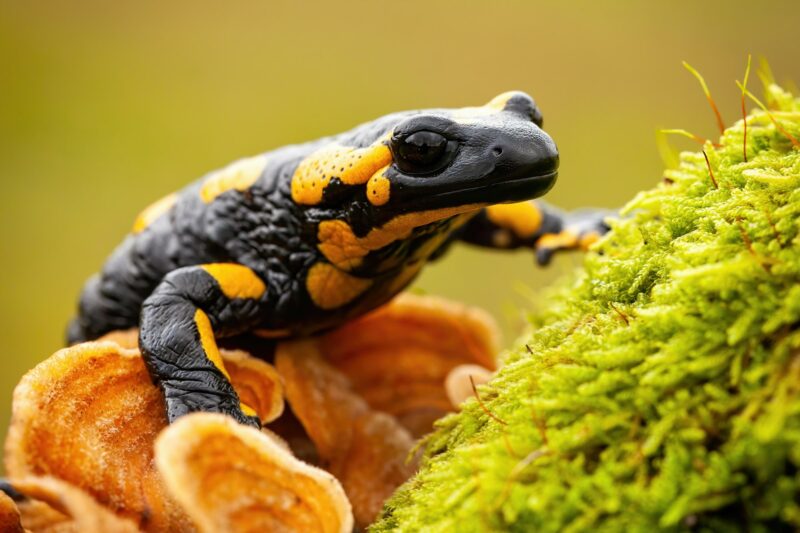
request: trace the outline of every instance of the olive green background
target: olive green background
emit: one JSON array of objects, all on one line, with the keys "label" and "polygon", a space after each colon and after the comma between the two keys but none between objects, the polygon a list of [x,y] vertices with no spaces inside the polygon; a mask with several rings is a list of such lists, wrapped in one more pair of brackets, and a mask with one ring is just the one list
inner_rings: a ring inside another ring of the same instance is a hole
[{"label": "olive green background", "polygon": [[[25,371],[60,347],[64,328],[81,285],[125,234],[140,208],[205,172],[238,157],[340,131],[384,113],[406,108],[478,105],[509,88],[530,91],[544,111],[545,126],[559,144],[562,160],[561,177],[548,199],[567,208],[589,205],[617,206],[660,179],[662,164],[654,139],[657,128],[683,127],[703,136],[716,135],[714,119],[695,80],[679,64],[685,58],[704,74],[728,124],[739,117],[739,96],[733,80],[742,78],[747,52],[768,58],[779,80],[800,79],[797,51],[798,18],[789,2],[678,1],[664,2],[507,2],[437,1],[218,2],[187,0],[165,2],[1,1],[0,6],[0,247],[2,283],[0,389],[0,429],[7,425],[12,388]],[[543,286],[578,262],[567,256],[545,271],[536,268],[530,253],[497,253],[460,247],[423,274],[416,287],[487,307],[498,319],[510,340],[524,324],[520,310],[541,303]],[[689,140],[672,138],[675,148],[694,147]]]}]

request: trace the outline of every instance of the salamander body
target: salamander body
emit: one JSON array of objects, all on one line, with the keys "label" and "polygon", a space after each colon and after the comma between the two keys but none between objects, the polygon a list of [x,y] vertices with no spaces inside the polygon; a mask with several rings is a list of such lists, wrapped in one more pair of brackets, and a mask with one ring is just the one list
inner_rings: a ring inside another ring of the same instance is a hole
[{"label": "salamander body", "polygon": [[602,212],[563,213],[534,199],[543,195],[555,184],[559,159],[555,143],[542,129],[542,116],[533,100],[522,92],[508,92],[480,107],[408,111],[385,116],[341,134],[241,159],[154,203],[139,215],[132,230],[82,292],[78,315],[69,326],[68,341],[72,343],[96,338],[113,330],[140,327],[140,348],[154,381],[164,390],[169,421],[192,411],[223,412],[247,424],[259,425],[250,409],[240,404],[218,352],[216,339],[247,332],[278,338],[310,335],[333,327],[382,305],[408,285],[428,261],[440,256],[456,239],[491,248],[531,248],[542,264],[556,251],[587,246],[607,230]]}]

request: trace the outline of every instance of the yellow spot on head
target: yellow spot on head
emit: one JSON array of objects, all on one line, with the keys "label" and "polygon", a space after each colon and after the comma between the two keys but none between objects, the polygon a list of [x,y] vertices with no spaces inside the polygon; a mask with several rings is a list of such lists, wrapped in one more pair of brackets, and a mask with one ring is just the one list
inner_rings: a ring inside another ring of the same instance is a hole
[{"label": "yellow spot on head", "polygon": [[502,111],[505,107],[510,99],[519,93],[516,91],[507,91],[495,97],[483,107],[485,107],[497,111]]},{"label": "yellow spot on head", "polygon": [[316,263],[309,270],[306,280],[306,288],[314,304],[321,309],[328,310],[339,308],[355,299],[370,287],[372,283],[370,279],[357,278],[346,273],[327,263]]},{"label": "yellow spot on head", "polygon": [[171,209],[177,201],[178,197],[176,193],[172,193],[158,200],[146,208],[137,216],[132,229],[133,233],[139,233],[149,226],[157,219]]},{"label": "yellow spot on head", "polygon": [[217,282],[221,290],[226,297],[230,299],[256,299],[260,298],[265,294],[267,289],[265,284],[262,279],[255,274],[251,269],[243,265],[232,263],[217,263],[213,264],[202,265],[202,269],[212,276]]},{"label": "yellow spot on head", "polygon": [[380,206],[385,204],[389,201],[390,193],[390,180],[385,176],[385,172],[388,168],[388,165],[381,169],[371,177],[367,185],[367,198],[373,205]]},{"label": "yellow spot on head", "polygon": [[244,191],[253,185],[262,174],[267,162],[266,154],[239,160],[209,175],[204,181],[200,190],[200,196],[205,203],[209,203],[221,194],[229,190],[234,190]]},{"label": "yellow spot on head", "polygon": [[302,205],[315,205],[321,202],[325,189],[333,178],[337,178],[346,185],[364,185],[378,171],[391,163],[392,159],[390,149],[380,141],[370,146],[360,149],[335,145],[330,145],[314,152],[302,161],[298,166],[292,178],[291,187],[292,197],[295,202]]},{"label": "yellow spot on head", "polygon": [[520,93],[517,91],[508,91],[497,96],[483,106],[475,107],[468,107],[452,110],[451,115],[454,121],[461,124],[470,124],[478,122],[484,117],[496,114],[503,111],[509,100]]},{"label": "yellow spot on head", "polygon": [[486,208],[486,214],[488,219],[499,227],[510,230],[517,236],[522,239],[533,237],[540,228],[542,221],[542,214],[536,204],[532,202],[527,201],[518,203],[493,205]]}]

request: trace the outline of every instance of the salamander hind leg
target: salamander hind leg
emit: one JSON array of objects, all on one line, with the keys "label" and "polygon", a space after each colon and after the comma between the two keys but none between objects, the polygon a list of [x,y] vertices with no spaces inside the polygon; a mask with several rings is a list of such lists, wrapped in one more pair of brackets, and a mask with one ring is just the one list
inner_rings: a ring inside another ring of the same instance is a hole
[{"label": "salamander hind leg", "polygon": [[196,411],[217,412],[229,415],[241,423],[259,427],[259,422],[253,410],[241,404],[231,384],[217,347],[216,337],[236,334],[248,329],[258,322],[266,300],[267,286],[252,270],[239,264],[225,263],[180,268],[168,274],[142,306],[139,339],[141,351],[151,376],[164,392],[167,416],[170,422],[185,414]]}]

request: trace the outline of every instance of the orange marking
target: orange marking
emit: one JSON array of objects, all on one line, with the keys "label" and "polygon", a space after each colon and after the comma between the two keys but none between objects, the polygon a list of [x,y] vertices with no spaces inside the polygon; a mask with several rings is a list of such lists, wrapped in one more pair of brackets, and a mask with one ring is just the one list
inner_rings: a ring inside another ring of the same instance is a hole
[{"label": "orange marking", "polygon": [[497,111],[503,111],[509,100],[520,92],[517,91],[507,91],[495,97],[483,107]]},{"label": "orange marking", "polygon": [[262,174],[267,162],[267,158],[264,154],[239,160],[223,168],[208,175],[203,182],[200,191],[201,200],[208,204],[221,194],[229,190],[234,190],[244,191],[253,185]]},{"label": "orange marking", "polygon": [[230,375],[225,367],[218,348],[210,321],[206,313],[200,309],[197,309],[194,316],[194,321],[200,336],[201,345],[206,356],[214,365],[218,369],[222,372],[225,377],[230,381]]},{"label": "orange marking", "polygon": [[251,407],[247,405],[242,402],[240,402],[240,408],[245,415],[248,416],[253,417],[257,417],[258,413]]},{"label": "orange marking", "polygon": [[139,233],[151,225],[154,221],[167,212],[174,206],[177,201],[178,197],[177,193],[172,193],[156,201],[142,211],[137,217],[134,223],[132,230],[134,234]]},{"label": "orange marking", "polygon": [[337,177],[343,184],[352,185],[359,185],[366,184],[374,174],[392,162],[391,152],[381,139],[372,145],[361,149],[336,145],[330,145],[316,151],[304,159],[297,168],[292,178],[291,185],[292,199],[297,203],[303,205],[316,205],[322,201],[324,191],[332,178]]},{"label": "orange marking", "polygon": [[[387,293],[395,293],[399,292],[411,282],[426,264],[429,257],[440,248],[443,243],[450,237],[451,233],[469,221],[477,212],[466,213],[453,217],[448,223],[448,228],[429,237],[425,242],[418,246],[414,252],[407,257],[405,265],[401,272],[393,279],[386,290]],[[385,265],[380,264],[377,271],[381,272]]]},{"label": "orange marking", "polygon": [[262,279],[255,274],[251,269],[243,265],[232,263],[216,263],[212,264],[202,265],[201,268],[211,275],[218,283],[223,294],[230,299],[256,299],[260,298],[265,294],[267,289],[265,284]]},{"label": "orange marking", "polygon": [[[194,316],[194,321],[199,333],[202,348],[206,356],[223,375],[230,381],[231,377],[225,366],[217,345],[210,321],[206,313],[200,309],[197,309]],[[258,416],[257,412],[251,407],[240,401],[240,408],[245,415],[250,416]]]},{"label": "orange marking", "polygon": [[389,167],[388,165],[376,172],[370,179],[367,184],[367,198],[373,205],[380,206],[385,204],[389,201],[390,195],[390,188],[391,184],[389,179],[385,176],[385,172]]},{"label": "orange marking", "polygon": [[545,234],[537,241],[537,247],[549,249],[575,248],[578,243],[578,237],[572,232],[568,230],[565,230],[556,234]]},{"label": "orange marking", "polygon": [[593,231],[586,234],[580,237],[578,245],[581,249],[586,250],[593,244],[599,240],[601,236],[598,232]]},{"label": "orange marking", "polygon": [[371,251],[380,249],[397,240],[407,238],[414,228],[457,215],[480,209],[485,204],[471,204],[469,205],[404,214],[394,218],[381,227],[372,229],[365,237],[356,237],[351,227],[345,222],[340,220],[324,221],[319,224],[318,230],[319,250],[331,263],[343,270],[350,270],[359,266],[363,258]]},{"label": "orange marking", "polygon": [[452,110],[450,114],[455,121],[462,124],[468,124],[478,122],[480,118],[498,113],[503,111],[506,105],[511,98],[520,93],[517,91],[508,91],[497,96],[483,106],[475,107],[466,107]]},{"label": "orange marking", "polygon": [[350,302],[367,290],[372,285],[372,280],[352,276],[327,263],[316,263],[309,270],[306,280],[306,288],[314,304],[321,309],[329,310],[338,308]]},{"label": "orange marking", "polygon": [[538,207],[532,202],[527,201],[518,203],[493,205],[486,208],[486,214],[488,219],[499,227],[509,229],[520,238],[529,238],[534,236],[541,226],[542,220],[542,214]]}]

